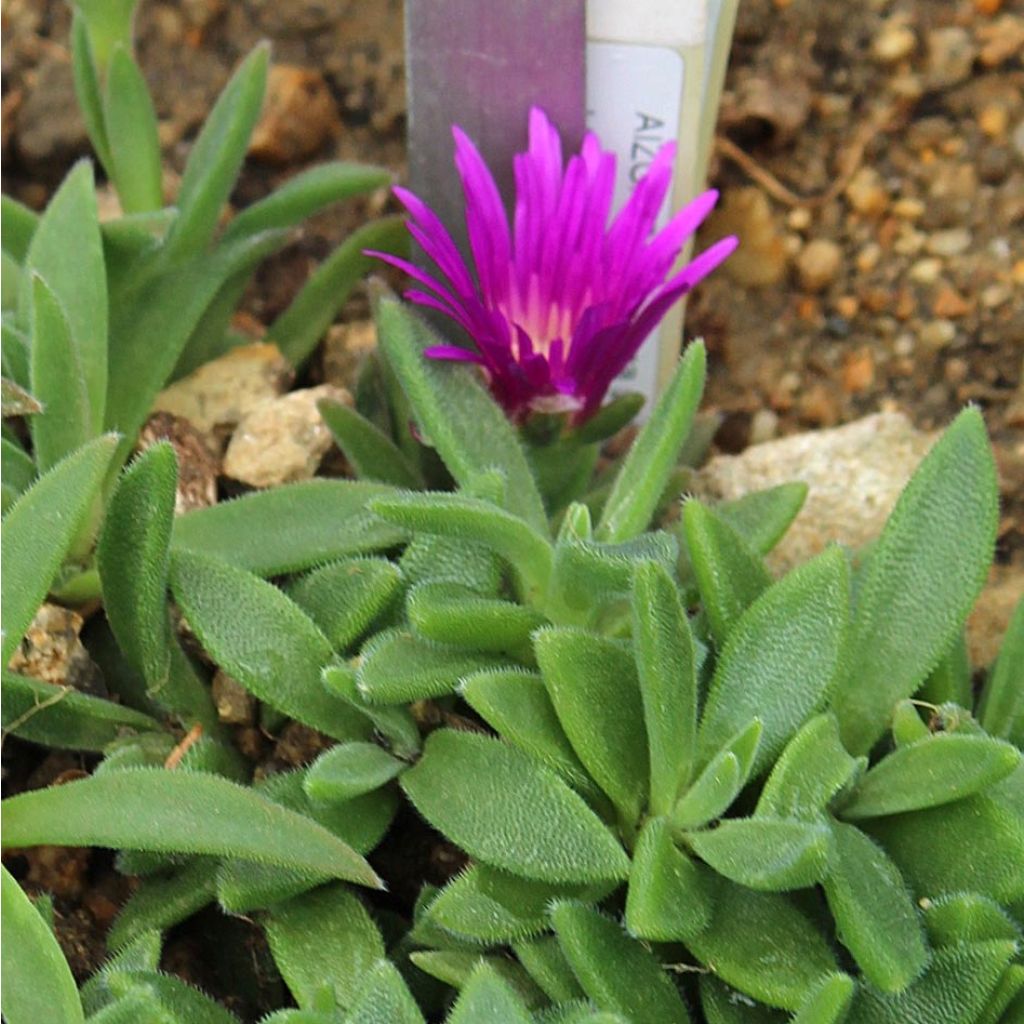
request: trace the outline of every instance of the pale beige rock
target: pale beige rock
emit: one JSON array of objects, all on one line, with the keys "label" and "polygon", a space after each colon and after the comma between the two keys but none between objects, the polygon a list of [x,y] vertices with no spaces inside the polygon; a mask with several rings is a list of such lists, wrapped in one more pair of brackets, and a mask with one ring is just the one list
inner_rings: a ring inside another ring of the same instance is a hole
[{"label": "pale beige rock", "polygon": [[916,48],[917,42],[916,35],[903,19],[897,16],[887,20],[872,41],[871,52],[874,59],[883,64],[896,63],[910,56]]},{"label": "pale beige rock", "polygon": [[738,248],[723,266],[724,273],[737,283],[747,287],[762,287],[778,283],[784,275],[787,267],[787,254],[784,236],[779,223],[765,194],[754,186],[727,190],[720,206],[710,217],[705,232],[709,242],[730,235],[738,235],[740,244]]},{"label": "pale beige rock", "polygon": [[967,620],[967,642],[971,665],[979,667],[991,665],[998,654],[1003,638],[1017,605],[1024,597],[1024,570],[1016,566],[994,566],[985,586]]},{"label": "pale beige rock", "polygon": [[366,359],[377,347],[376,326],[372,320],[361,320],[333,325],[328,332],[323,345],[323,375],[326,382],[340,386],[354,392],[359,374]]},{"label": "pale beige rock", "polygon": [[249,413],[260,405],[282,394],[291,378],[291,366],[275,345],[261,342],[235,347],[224,355],[201,366],[160,393],[154,403],[154,411],[162,411],[189,420],[215,452],[220,452],[232,429]]},{"label": "pale beige rock", "polygon": [[804,246],[797,259],[796,266],[801,286],[806,290],[812,292],[821,291],[834,281],[842,265],[842,249],[832,239],[813,239]]},{"label": "pale beige rock", "polygon": [[878,536],[903,487],[932,443],[934,437],[916,430],[901,413],[879,413],[837,428],[794,435],[749,448],[739,455],[715,457],[694,476],[690,489],[699,497],[713,501],[733,499],[748,493],[790,481],[804,481],[810,487],[806,503],[785,537],[768,557],[769,568],[780,574],[812,557],[834,541],[857,549]]},{"label": "pale beige rock", "polygon": [[88,692],[97,692],[102,688],[99,672],[79,638],[84,619],[78,613],[55,604],[45,603],[38,610],[21,643],[12,656],[8,666],[11,671],[59,686],[69,686]]},{"label": "pale beige rock", "polygon": [[333,444],[332,436],[317,408],[317,402],[327,397],[348,405],[354,404],[351,395],[346,389],[329,384],[294,391],[277,399],[261,404],[244,418],[235,430],[224,456],[223,473],[250,486],[262,488],[312,478],[322,458]]}]

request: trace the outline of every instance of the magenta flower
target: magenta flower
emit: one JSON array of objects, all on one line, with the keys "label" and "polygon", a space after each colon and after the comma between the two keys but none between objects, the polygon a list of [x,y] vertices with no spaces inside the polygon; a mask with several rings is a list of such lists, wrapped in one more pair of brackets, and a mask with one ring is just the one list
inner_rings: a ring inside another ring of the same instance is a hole
[{"label": "magenta flower", "polygon": [[425,350],[428,357],[477,363],[483,368],[494,394],[511,416],[519,418],[532,410],[573,411],[578,422],[596,411],[612,381],[625,367],[671,306],[735,250],[736,238],[721,239],[672,276],[668,276],[683,247],[717,201],[714,189],[699,196],[652,237],[653,227],[671,184],[674,144],[665,144],[621,211],[609,222],[615,174],[616,155],[602,150],[596,136],[588,132],[580,152],[563,167],[560,139],[542,110],[530,110],[528,151],[514,157],[516,196],[512,231],[492,175],[471,140],[455,126],[455,162],[464,190],[466,226],[476,276],[468,268],[448,231],[430,208],[406,189],[393,190],[410,214],[409,232],[439,269],[433,277],[404,260],[382,253],[373,254],[404,270],[423,287],[408,290],[407,299],[438,310],[465,329],[475,349],[443,344]]}]

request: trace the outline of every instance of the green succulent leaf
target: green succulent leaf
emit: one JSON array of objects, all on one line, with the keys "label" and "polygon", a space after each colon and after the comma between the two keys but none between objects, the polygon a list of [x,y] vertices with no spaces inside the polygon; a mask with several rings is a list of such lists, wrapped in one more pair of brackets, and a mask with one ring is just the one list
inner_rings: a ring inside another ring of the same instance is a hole
[{"label": "green succulent leaf", "polygon": [[127,734],[161,730],[161,724],[146,714],[66,687],[56,686],[28,677],[4,671],[0,685],[2,693],[2,723],[4,731],[29,741],[56,748],[100,752],[111,743]]},{"label": "green succulent leaf", "polygon": [[172,227],[167,240],[167,255],[169,259],[197,253],[204,249],[213,237],[220,214],[234,186],[245,156],[251,133],[259,116],[266,88],[269,58],[269,45],[260,43],[239,65],[212,108],[191,150],[182,178],[177,201],[179,216]]},{"label": "green succulent leaf", "polygon": [[706,928],[711,919],[714,891],[712,881],[704,870],[673,843],[671,828],[665,819],[652,817],[645,824],[640,833],[633,857],[625,910],[625,921],[630,934],[642,939],[657,941],[685,941]]},{"label": "green succulent leaf", "polygon": [[2,478],[3,514],[34,481],[36,474],[35,464],[21,447],[9,441],[5,438],[0,439],[0,476]]},{"label": "green succulent leaf", "polygon": [[344,1024],[425,1024],[424,1019],[398,970],[387,960],[381,959],[365,973],[365,980],[353,1004],[344,1020]]},{"label": "green succulent leaf", "polygon": [[521,579],[524,591],[535,600],[546,590],[551,572],[552,548],[544,536],[520,518],[484,500],[457,494],[407,492],[373,499],[369,506],[372,512],[389,523],[408,531],[421,531],[442,537],[474,542],[492,550],[512,565]]},{"label": "green succulent leaf", "polygon": [[790,482],[747,494],[735,499],[724,501],[716,505],[714,511],[723,520],[742,538],[749,549],[759,555],[765,555],[775,547],[800,511],[808,495],[808,485],[802,482]]},{"label": "green succulent leaf", "polygon": [[748,996],[774,1007],[797,1011],[811,989],[821,984],[824,976],[834,973],[837,968],[829,943],[810,919],[785,895],[752,890],[721,879],[718,884],[713,917],[709,928],[688,941],[688,947],[706,964],[712,964],[719,978]]},{"label": "green succulent leaf", "polygon": [[990,898],[974,893],[955,893],[923,901],[923,919],[930,943],[937,948],[967,941],[985,941],[999,939],[1020,942],[1023,937],[1021,927],[1000,904]]},{"label": "green succulent leaf", "polygon": [[328,989],[341,1007],[351,1007],[363,985],[366,974],[385,954],[384,943],[376,926],[360,900],[344,885],[335,883],[303,894],[271,908],[263,922],[275,963],[299,1006],[307,1009],[316,1007],[324,989]]},{"label": "green succulent leaf", "polygon": [[[67,319],[72,345],[77,354],[77,365],[83,377],[91,432],[98,432],[103,423],[107,389],[108,334],[107,283],[92,167],[89,162],[82,160],[74,166],[50,201],[37,226],[26,255],[25,267],[42,277]],[[32,278],[26,275],[22,283],[23,290],[32,287]],[[28,309],[27,295],[20,305]]]},{"label": "green succulent leaf", "polygon": [[1024,860],[1024,814],[1019,793],[1014,794],[1007,788],[1011,782],[1020,787],[1023,772],[1019,769],[1014,776],[988,791],[953,803],[908,813],[864,820],[861,826],[881,844],[914,890],[931,896],[960,891],[977,892],[1007,904],[1024,900],[1024,873],[1019,869]]},{"label": "green succulent leaf", "polygon": [[3,574],[2,579],[3,640],[0,661],[6,666],[46,595],[63,560],[81,531],[102,483],[117,442],[116,436],[105,435],[72,453],[41,477],[18,499],[5,516],[2,545]]},{"label": "green succulent leaf", "polygon": [[590,774],[629,822],[636,821],[647,798],[648,776],[648,756],[642,704],[635,664],[629,651],[617,642],[576,628],[561,627],[540,630],[534,636],[534,650],[553,706],[561,724],[577,755]]},{"label": "green succulent leaf", "polygon": [[475,968],[463,987],[447,1020],[447,1024],[477,1024],[482,1021],[499,1021],[503,1024],[531,1024],[533,1019],[526,1005],[508,982],[491,966],[485,962]]},{"label": "green succulent leaf", "polygon": [[370,192],[388,184],[393,176],[387,169],[357,163],[333,161],[312,167],[295,175],[265,198],[248,206],[233,218],[223,234],[226,240],[271,229],[293,227],[326,206]]},{"label": "green succulent leaf", "polygon": [[849,571],[843,554],[834,547],[797,569],[769,588],[742,616],[725,644],[709,689],[698,738],[698,749],[704,763],[742,726],[756,715],[764,727],[752,770],[755,776],[772,762],[806,719],[824,705],[845,667],[846,629],[849,605]]},{"label": "green succulent leaf", "polygon": [[1020,752],[1010,744],[986,736],[949,733],[938,733],[925,740],[902,747],[887,755],[859,781],[850,801],[842,806],[842,818],[853,820],[918,810],[952,802],[982,791],[1012,773],[1021,762]]},{"label": "green succulent leaf", "polygon": [[112,1011],[120,1007],[126,1011],[122,1019],[126,1021],[144,1021],[148,1024],[162,1024],[166,1020],[178,1024],[239,1024],[238,1018],[202,992],[175,976],[154,971],[112,971],[106,979],[110,990],[117,1000],[104,1016],[104,1020],[118,1020]]},{"label": "green succulent leaf", "polygon": [[41,472],[49,469],[67,455],[93,438],[92,412],[77,348],[72,338],[69,321],[59,301],[42,277],[33,272],[31,302],[31,385],[33,394],[46,410],[45,414],[32,416],[29,420],[36,464]]},{"label": "green succulent leaf", "polygon": [[811,991],[806,999],[792,1018],[790,1024],[841,1024],[846,1018],[856,990],[856,984],[853,978],[846,974],[837,972],[825,978],[818,987]]},{"label": "green succulent leaf", "polygon": [[548,928],[548,906],[555,898],[579,896],[586,892],[588,887],[577,885],[547,883],[522,877],[481,864],[475,864],[466,869],[446,886],[429,905],[425,919],[458,936],[489,944],[503,943],[536,935]]},{"label": "green succulent leaf", "polygon": [[306,569],[348,556],[393,547],[403,542],[406,534],[365,511],[368,500],[392,492],[386,485],[351,481],[313,480],[262,491],[178,517],[173,524],[172,549],[215,556],[235,566],[266,577]]},{"label": "green succulent leaf", "polygon": [[551,919],[560,945],[585,993],[603,1010],[621,1014],[635,1024],[689,1024],[690,1018],[680,995],[659,962],[640,942],[627,935],[619,924],[590,907],[571,901],[558,901],[551,911]]},{"label": "green succulent leaf", "polygon": [[222,561],[192,552],[176,552],[172,558],[170,582],[176,600],[205,649],[222,669],[270,706],[337,739],[365,738],[369,732],[369,722],[344,702],[332,696],[321,684],[321,672],[333,658],[333,649],[324,635],[296,604],[270,583]]},{"label": "green succulent leaf", "polygon": [[316,269],[287,308],[273,323],[268,332],[268,340],[274,342],[293,365],[300,366],[307,360],[359,282],[379,264],[375,258],[366,255],[367,250],[385,252],[403,256],[408,254],[409,238],[403,216],[393,216],[378,219],[357,229]]},{"label": "green succulent leaf", "polygon": [[57,1021],[61,1024],[77,1024],[85,1019],[74,978],[54,935],[44,918],[5,868],[0,867],[0,905],[2,909],[2,954],[0,960],[2,967],[2,995],[0,1001],[4,1018],[10,1024],[38,1024],[42,1021]]},{"label": "green succulent leaf", "polygon": [[678,559],[678,543],[673,535],[664,531],[654,531],[621,543],[601,543],[574,536],[563,529],[555,548],[554,581],[553,589],[558,605],[553,602],[556,614],[564,608],[570,610],[570,621],[578,621],[580,611],[588,613],[612,597],[625,596],[630,592],[634,570],[642,563],[655,562],[667,571],[674,569]]},{"label": "green succulent leaf", "polygon": [[533,609],[514,602],[486,596],[458,583],[440,581],[420,583],[409,591],[406,608],[410,623],[420,635],[430,640],[484,652],[507,652],[529,659],[530,637],[535,630],[546,623],[546,619]]},{"label": "green succulent leaf", "polygon": [[[190,336],[225,281],[279,249],[286,239],[284,233],[272,231],[222,244],[209,253],[199,252],[172,264],[164,247],[147,257],[135,260],[111,290],[110,359],[105,420],[108,428],[123,432],[122,458],[127,456],[152,407],[154,398],[170,377]],[[180,216],[173,221],[171,232],[181,221]],[[155,337],[162,341],[157,347],[152,343]]]},{"label": "green succulent leaf", "polygon": [[548,530],[545,510],[521,443],[503,411],[496,405],[471,369],[424,358],[423,351],[439,340],[425,323],[392,297],[382,296],[377,300],[376,311],[380,343],[412,406],[419,426],[457,481],[468,487],[479,474],[495,468],[505,474],[508,510],[542,535]]},{"label": "green succulent leaf", "polygon": [[97,557],[107,618],[128,664],[142,675],[150,689],[162,687],[169,674],[171,637],[167,605],[169,550],[178,478],[177,456],[169,442],[152,446],[129,466],[121,477],[109,503],[99,541]]},{"label": "green succulent leaf", "polygon": [[998,659],[992,669],[984,690],[978,718],[986,732],[997,737],[1015,739],[1019,746],[1024,744],[1024,689],[1019,682],[1024,676],[1024,599],[1020,599],[1004,638]]},{"label": "green succulent leaf", "polygon": [[[393,817],[397,802],[393,793],[381,792],[339,803],[324,803],[310,800],[304,789],[306,769],[299,769],[274,775],[258,782],[255,787],[259,795],[322,826],[358,853],[367,854],[380,840]],[[255,864],[240,858],[223,861],[218,870],[216,883],[218,903],[230,913],[243,914],[273,906],[330,881],[332,876],[262,863]]]},{"label": "green succulent leaf", "polygon": [[430,735],[419,763],[400,778],[402,788],[422,816],[475,858],[528,878],[554,882],[590,882],[626,878],[629,861],[620,846],[584,801],[553,773],[522,752],[499,741],[476,734],[441,729]]},{"label": "green succulent leaf", "polygon": [[651,417],[638,435],[617,476],[596,531],[596,538],[601,541],[620,542],[636,537],[648,526],[690,431],[703,390],[706,366],[706,352],[703,342],[697,340],[688,347],[677,367],[674,376],[652,411]]},{"label": "green succulent leaf", "polygon": [[455,691],[465,677],[474,672],[496,666],[495,660],[489,656],[442,645],[416,636],[407,630],[396,628],[376,634],[363,648],[357,673],[357,682],[360,695],[371,704],[399,704],[432,697],[438,697]]},{"label": "green succulent leaf", "polygon": [[543,1002],[542,994],[519,965],[502,956],[488,955],[462,949],[443,949],[410,953],[410,961],[423,972],[459,990],[468,984],[474,972],[482,965],[490,967],[508,983],[514,991],[529,1004],[535,1006]]},{"label": "green succulent leaf", "polygon": [[532,979],[554,1003],[563,1003],[584,998],[584,994],[555,936],[551,935],[540,938],[513,942],[513,949]]},{"label": "green succulent leaf", "polygon": [[143,879],[122,907],[107,936],[107,948],[113,950],[122,950],[146,935],[164,931],[196,913],[215,899],[215,883],[218,861],[213,857],[196,857],[178,871],[168,875],[158,875]]},{"label": "green succulent leaf", "polygon": [[356,672],[347,665],[328,665],[322,673],[322,681],[328,692],[346,702],[372,723],[378,734],[386,740],[395,755],[404,758],[410,758],[418,754],[421,746],[419,729],[408,708],[401,706],[378,706],[368,703],[359,692]]},{"label": "green succulent leaf", "polygon": [[961,631],[953,645],[942,658],[917,693],[918,699],[936,704],[955,703],[966,708],[973,707],[974,701],[972,682],[972,675],[965,633]]},{"label": "green succulent leaf", "polygon": [[17,200],[5,194],[0,199],[0,247],[17,263],[24,262],[32,239],[39,222],[39,215]]},{"label": "green succulent leaf", "polygon": [[860,989],[844,1024],[973,1024],[997,988],[1008,962],[1017,949],[1013,942],[995,941],[978,943],[963,943],[937,951],[924,975],[913,985],[899,994],[887,994],[865,986]]},{"label": "green succulent leaf", "polygon": [[724,520],[698,501],[691,499],[684,504],[682,518],[683,532],[701,598],[716,644],[721,646],[746,609],[769,587],[772,581],[759,556],[749,549],[740,535]]},{"label": "green succulent leaf", "polygon": [[671,813],[672,824],[678,829],[696,828],[720,816],[729,808],[750,776],[762,731],[761,720],[754,718],[744,727],[715,755],[680,799]]},{"label": "green succulent leaf", "polygon": [[[202,853],[238,857],[348,880],[378,889],[382,884],[365,860],[335,836],[311,820],[268,801],[251,790],[207,773],[135,768],[24,793],[4,801],[6,846],[21,847],[41,844],[92,845],[167,852]],[[116,816],[108,813],[111,806],[118,809]]]},{"label": "green succulent leaf", "polygon": [[375,480],[402,488],[417,489],[424,487],[423,475],[420,470],[385,433],[354,409],[338,401],[323,399],[317,404],[320,413],[346,458],[361,479]]},{"label": "green succulent leaf", "polygon": [[830,802],[855,775],[859,763],[843,747],[835,717],[827,713],[811,718],[786,746],[771,772],[759,798],[757,813],[812,821],[820,819]]},{"label": "green succulent leaf", "polygon": [[481,717],[506,740],[554,771],[575,788],[587,791],[595,789],[594,784],[566,736],[540,676],[521,669],[488,669],[471,674],[462,683],[462,697]]},{"label": "green succulent leaf", "polygon": [[103,114],[112,167],[112,174],[123,209],[128,214],[159,210],[163,204],[161,154],[156,113],[144,76],[132,56],[128,44],[117,44],[112,51],[105,84]]},{"label": "green succulent leaf", "polygon": [[389,754],[377,744],[366,742],[349,742],[332,747],[318,758],[310,767],[305,778],[304,787],[310,799],[328,802],[343,802],[373,791],[395,778],[406,767],[405,763]]},{"label": "green succulent leaf", "polygon": [[119,972],[135,970],[156,971],[162,951],[161,934],[155,931],[145,933],[105,961],[98,971],[94,974],[82,985],[79,993],[85,1013],[89,1018],[116,1000],[110,990],[109,981],[110,975]]},{"label": "green succulent leaf", "polygon": [[297,579],[288,589],[288,594],[322,630],[336,650],[346,650],[359,640],[388,607],[399,591],[402,581],[401,573],[393,563],[381,558],[352,558],[329,563]]},{"label": "green succulent leaf", "polygon": [[695,852],[721,875],[755,890],[778,891],[809,887],[821,881],[826,873],[832,846],[831,833],[827,825],[790,819],[754,817],[724,820],[713,830],[689,833],[686,838]]},{"label": "green succulent leaf", "polygon": [[669,573],[655,563],[638,565],[634,575],[631,601],[633,638],[650,762],[650,805],[653,815],[671,812],[682,788],[690,781],[696,736],[697,698],[696,662],[691,629],[676,586]]},{"label": "green succulent leaf", "polygon": [[699,986],[701,1006],[709,1024],[783,1024],[787,1019],[782,1013],[757,1003],[719,981],[712,973],[701,974]]},{"label": "green succulent leaf", "polygon": [[995,466],[979,410],[971,408],[961,413],[924,459],[904,491],[869,556],[859,584],[845,685],[837,692],[834,704],[846,746],[854,754],[866,753],[886,728],[897,700],[911,696],[953,642],[986,577],[993,551],[997,517],[997,486]]},{"label": "green succulent leaf", "polygon": [[901,992],[920,974],[929,959],[918,912],[897,867],[880,847],[854,826],[833,822],[834,853],[824,885],[829,907],[836,922],[839,939],[851,952],[861,969],[874,986],[886,992]]}]

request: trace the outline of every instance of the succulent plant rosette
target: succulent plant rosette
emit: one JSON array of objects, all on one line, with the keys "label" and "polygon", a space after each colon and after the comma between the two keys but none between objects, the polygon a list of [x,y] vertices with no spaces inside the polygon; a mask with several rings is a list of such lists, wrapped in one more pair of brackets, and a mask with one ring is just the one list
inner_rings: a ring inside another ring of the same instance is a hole
[{"label": "succulent plant rosette", "polygon": [[[125,213],[100,225],[91,164],[77,165],[40,215],[4,199],[3,657],[8,666],[46,595],[91,615],[84,641],[105,685],[90,693],[4,670],[3,723],[18,745],[78,752],[84,778],[13,794],[3,804],[3,1012],[7,1022],[230,1024],[237,1009],[270,1024],[624,1024],[1011,1024],[1024,1019],[1024,768],[1024,612],[1019,607],[995,662],[971,666],[963,626],[992,562],[998,516],[996,470],[979,411],[965,408],[925,456],[875,543],[860,552],[833,546],[779,578],[765,563],[807,495],[799,482],[711,505],[682,494],[688,466],[703,457],[704,345],[691,342],[628,449],[604,444],[637,414],[638,400],[608,390],[667,311],[733,251],[731,238],[679,260],[717,197],[709,191],[655,229],[669,187],[672,151],[663,149],[622,210],[612,211],[613,158],[591,134],[567,161],[545,113],[533,110],[510,217],[474,143],[456,128],[454,168],[465,190],[466,253],[423,200],[396,188],[409,219],[369,223],[330,256],[267,335],[301,368],[355,279],[382,259],[409,275],[407,302],[376,286],[377,347],[362,367],[352,406],[325,400],[320,408],[352,475],[282,485],[177,515],[178,457],[167,442],[130,457],[157,390],[236,344],[229,321],[251,273],[305,215],[388,180],[375,168],[324,164],[222,223],[264,92],[267,52],[259,49],[236,71],[195,144],[173,205],[164,205],[153,110],[124,25],[82,2],[75,12],[73,59],[86,124]],[[20,850],[42,844],[109,848],[133,887],[105,936],[107,960],[89,977],[74,976],[54,936],[54,902],[15,875]],[[227,675],[254,700],[267,736],[297,725],[318,738],[315,755],[286,771],[255,764],[211,697],[214,671]],[[226,964],[219,1001],[174,974],[166,937],[198,926]],[[430,264],[407,259],[405,230]]]}]

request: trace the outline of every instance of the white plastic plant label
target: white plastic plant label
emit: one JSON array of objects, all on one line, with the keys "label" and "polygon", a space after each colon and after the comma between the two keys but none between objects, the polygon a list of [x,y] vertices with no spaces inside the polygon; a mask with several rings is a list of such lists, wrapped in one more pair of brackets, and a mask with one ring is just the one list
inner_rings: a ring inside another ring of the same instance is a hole
[{"label": "white plastic plant label", "polygon": [[[665,47],[588,41],[586,52],[586,84],[587,126],[597,134],[604,148],[616,152],[617,170],[614,207],[621,207],[661,146],[670,141],[676,141],[680,123],[685,65],[683,54]],[[659,390],[659,343],[656,331],[644,344],[635,358],[613,385],[612,394],[638,390],[646,396],[648,410]],[[668,199],[657,221],[658,230],[667,222],[670,212]]]}]

